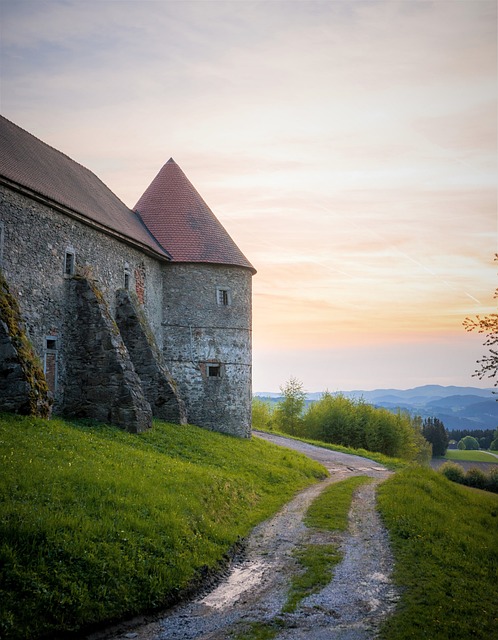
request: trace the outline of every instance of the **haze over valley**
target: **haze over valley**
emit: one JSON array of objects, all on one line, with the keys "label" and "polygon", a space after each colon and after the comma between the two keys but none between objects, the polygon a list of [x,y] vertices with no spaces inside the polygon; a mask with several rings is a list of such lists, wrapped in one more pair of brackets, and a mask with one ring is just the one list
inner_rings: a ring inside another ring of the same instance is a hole
[{"label": "haze over valley", "polygon": [[[388,389],[337,391],[331,392],[335,394],[340,393],[349,398],[363,398],[366,402],[395,412],[399,410],[406,411],[412,416],[418,415],[423,418],[435,417],[443,422],[447,430],[472,429],[495,429],[498,424],[498,405],[496,391],[490,388],[430,385],[425,385],[409,389]],[[274,403],[282,397],[280,393],[265,392],[256,392],[254,395],[260,398],[268,398]],[[318,400],[324,392],[311,392],[306,394],[307,402]]]}]

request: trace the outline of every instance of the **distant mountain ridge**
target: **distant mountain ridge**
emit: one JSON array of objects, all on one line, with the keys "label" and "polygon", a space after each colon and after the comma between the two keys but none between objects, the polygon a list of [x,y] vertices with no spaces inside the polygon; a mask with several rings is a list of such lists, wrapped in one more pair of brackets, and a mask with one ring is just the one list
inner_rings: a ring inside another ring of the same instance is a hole
[{"label": "distant mountain ridge", "polygon": [[[363,399],[370,404],[387,409],[394,412],[399,410],[406,411],[412,415],[419,415],[423,418],[436,417],[443,422],[447,430],[464,429],[495,429],[498,425],[498,396],[493,388],[488,388],[430,385],[426,385],[405,390],[395,389],[358,390],[333,392],[333,395],[341,394],[348,398]],[[268,398],[273,401],[277,401],[281,394],[275,393],[255,392],[255,396]],[[323,392],[307,393],[307,401],[311,402],[322,398]]]}]

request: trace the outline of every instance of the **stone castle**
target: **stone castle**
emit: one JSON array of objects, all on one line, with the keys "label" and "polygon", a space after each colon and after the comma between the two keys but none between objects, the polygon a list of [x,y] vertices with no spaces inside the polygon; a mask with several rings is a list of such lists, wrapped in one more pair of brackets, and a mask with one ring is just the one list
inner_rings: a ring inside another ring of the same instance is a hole
[{"label": "stone castle", "polygon": [[75,418],[89,418],[117,425],[137,433],[151,427],[152,417],[178,423],[188,422],[241,437],[251,436],[251,279],[256,272],[173,159],[167,161],[131,211],[92,172],[4,118],[0,116],[0,410],[24,413],[49,412]]}]

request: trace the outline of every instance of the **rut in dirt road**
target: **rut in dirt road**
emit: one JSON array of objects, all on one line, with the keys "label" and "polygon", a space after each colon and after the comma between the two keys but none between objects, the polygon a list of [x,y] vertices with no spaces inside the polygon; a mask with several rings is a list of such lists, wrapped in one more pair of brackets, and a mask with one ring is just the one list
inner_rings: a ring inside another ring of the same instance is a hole
[{"label": "rut in dirt road", "polygon": [[[372,640],[381,620],[393,610],[398,595],[391,582],[392,559],[387,536],[375,508],[376,485],[390,474],[385,468],[368,459],[336,452],[265,433],[254,433],[259,437],[299,451],[322,463],[330,472],[329,478],[301,492],[275,516],[256,527],[247,540],[243,554],[233,562],[228,575],[210,592],[166,612],[154,623],[131,628],[113,635],[114,639],[159,640],[226,640],[235,638],[254,623],[273,624],[279,620],[275,638],[279,640]],[[344,533],[331,532],[319,535],[322,543],[333,543],[339,546],[343,559],[335,568],[333,580],[321,591],[303,600],[293,614],[281,614],[287,598],[291,578],[298,569],[293,553],[296,548],[307,543],[314,534],[301,521],[309,506],[325,487],[354,475],[366,475],[373,478],[373,482],[360,487],[355,494],[349,518],[349,530]]]}]

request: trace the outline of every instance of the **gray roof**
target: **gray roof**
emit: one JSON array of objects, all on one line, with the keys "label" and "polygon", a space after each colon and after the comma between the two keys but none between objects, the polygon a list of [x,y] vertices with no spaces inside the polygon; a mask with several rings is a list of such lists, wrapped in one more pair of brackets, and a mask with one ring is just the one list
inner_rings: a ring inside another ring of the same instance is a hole
[{"label": "gray roof", "polygon": [[170,259],[170,255],[153,236],[137,214],[130,209],[93,173],[67,156],[46,144],[0,115],[0,176],[11,183],[64,208],[68,214],[74,213],[86,223],[100,228],[163,259]]}]

